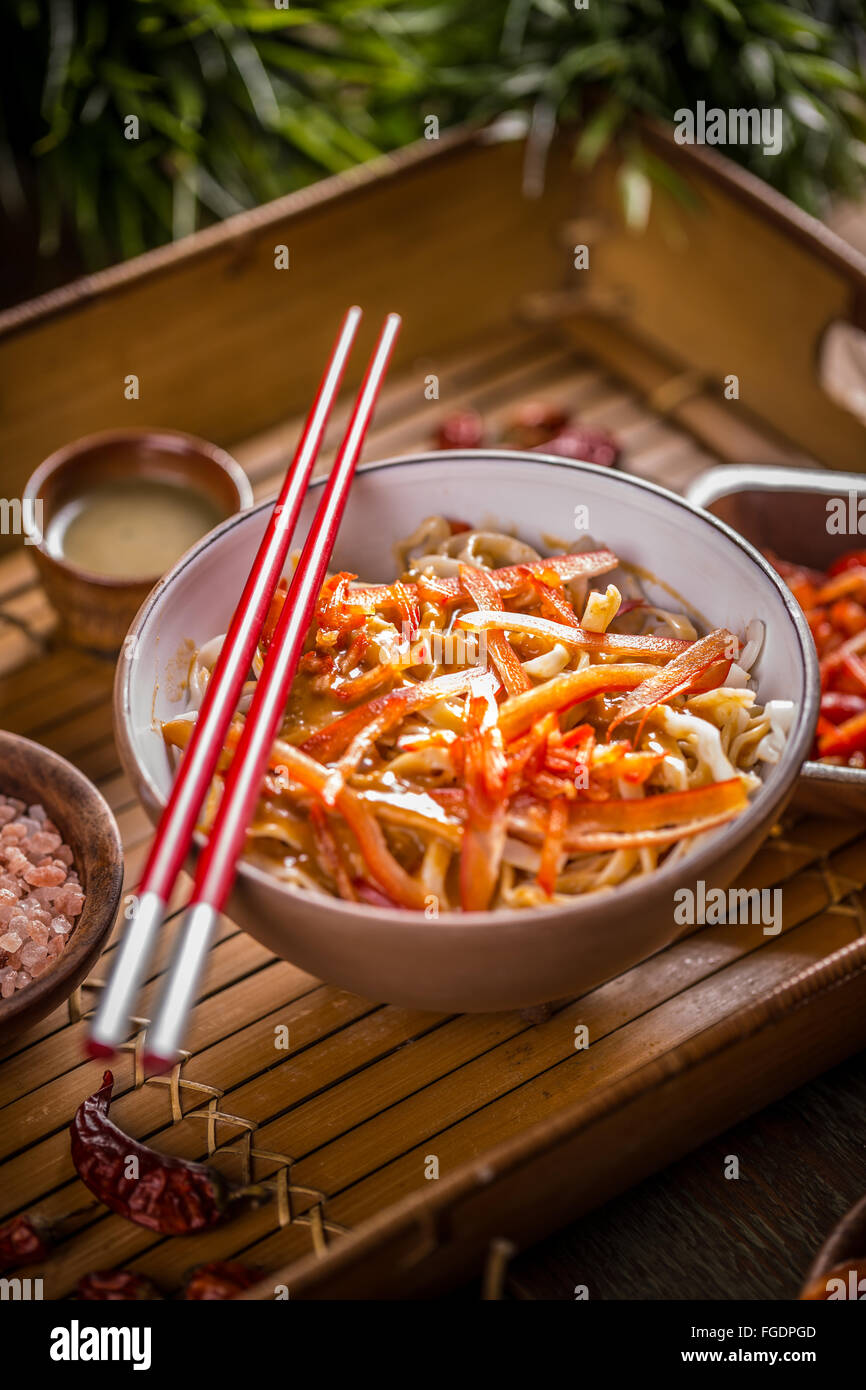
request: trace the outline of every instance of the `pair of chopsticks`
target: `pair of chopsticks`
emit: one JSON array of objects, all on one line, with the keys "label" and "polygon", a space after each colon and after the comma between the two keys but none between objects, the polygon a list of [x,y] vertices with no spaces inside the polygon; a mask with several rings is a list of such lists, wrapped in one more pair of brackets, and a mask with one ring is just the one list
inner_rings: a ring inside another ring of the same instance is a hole
[{"label": "pair of chopsticks", "polygon": [[[175,1063],[216,923],[231,889],[248,827],[258,799],[270,749],[277,734],[318,595],[324,580],[356,466],[401,323],[398,314],[388,315],[368,367],[351,417],[285,599],[227,776],[219,810],[198,863],[191,898],[181,925],[179,941],[145,1038],[145,1068],[164,1072]],[[172,889],[189,850],[202,804],[211,784],[287,555],[308,483],[362,313],[355,306],[348,311],[221,650],[142,875],[132,917],[119,945],[116,963],[92,1021],[86,1049],[92,1057],[109,1057],[128,1034],[133,1004],[145,976]]]}]

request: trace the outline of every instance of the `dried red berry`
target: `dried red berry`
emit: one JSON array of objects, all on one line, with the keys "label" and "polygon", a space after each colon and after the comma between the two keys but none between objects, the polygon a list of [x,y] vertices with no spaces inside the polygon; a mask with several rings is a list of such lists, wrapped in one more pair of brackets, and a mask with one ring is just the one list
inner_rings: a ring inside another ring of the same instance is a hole
[{"label": "dried red berry", "polygon": [[162,1300],[162,1295],[153,1283],[143,1275],[131,1271],[117,1270],[95,1271],[83,1277],[77,1285],[74,1297],[79,1300],[88,1301],[137,1301]]},{"label": "dried red berry", "polygon": [[521,404],[510,419],[505,434],[506,442],[516,448],[527,450],[535,448],[551,440],[565,430],[569,420],[568,412],[547,402],[529,400]]},{"label": "dried red berry", "polygon": [[552,439],[542,445],[535,446],[535,451],[558,456],[592,463],[603,466],[616,466],[621,456],[621,448],[614,436],[602,428],[575,424],[569,426]]},{"label": "dried red berry", "polygon": [[483,422],[479,414],[473,410],[452,412],[440,425],[436,434],[436,446],[440,449],[468,449],[481,447],[484,441],[484,431]]},{"label": "dried red berry", "polygon": [[262,1276],[261,1271],[233,1261],[218,1261],[199,1266],[193,1270],[186,1285],[183,1296],[185,1300],[197,1301],[230,1300],[259,1281]]}]

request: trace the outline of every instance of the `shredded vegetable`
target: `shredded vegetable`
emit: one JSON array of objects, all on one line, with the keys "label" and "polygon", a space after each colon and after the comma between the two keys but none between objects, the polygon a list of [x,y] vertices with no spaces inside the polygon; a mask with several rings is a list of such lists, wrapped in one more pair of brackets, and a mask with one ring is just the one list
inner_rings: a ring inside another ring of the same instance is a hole
[{"label": "shredded vegetable", "polygon": [[[392,584],[365,584],[347,572],[331,575],[322,589],[247,840],[247,856],[302,892],[323,893],[376,907],[430,913],[531,907],[563,903],[643,874],[742,813],[759,784],[758,765],[777,761],[793,714],[784,701],[761,708],[750,682],[763,634],[752,624],[742,638],[723,628],[698,637],[690,616],[650,606],[615,554],[603,548],[546,557],[511,536],[431,516],[399,548],[401,572]],[[275,596],[252,671],[203,814],[201,829],[208,830],[286,592],[283,584]],[[195,654],[188,684],[192,708],[162,726],[167,745],[180,750],[186,745],[222,642],[215,637]],[[838,721],[837,738],[860,737],[860,708]]]}]

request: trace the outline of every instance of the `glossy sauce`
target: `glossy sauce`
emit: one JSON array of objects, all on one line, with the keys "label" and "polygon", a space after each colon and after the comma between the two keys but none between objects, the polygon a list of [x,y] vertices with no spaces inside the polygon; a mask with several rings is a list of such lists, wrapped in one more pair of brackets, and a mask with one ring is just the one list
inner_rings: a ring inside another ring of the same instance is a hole
[{"label": "glossy sauce", "polygon": [[51,519],[46,530],[46,544],[50,553],[90,572],[113,577],[157,577],[166,572],[185,551],[223,519],[223,514],[210,497],[166,481],[135,477],[96,485],[65,504]]}]

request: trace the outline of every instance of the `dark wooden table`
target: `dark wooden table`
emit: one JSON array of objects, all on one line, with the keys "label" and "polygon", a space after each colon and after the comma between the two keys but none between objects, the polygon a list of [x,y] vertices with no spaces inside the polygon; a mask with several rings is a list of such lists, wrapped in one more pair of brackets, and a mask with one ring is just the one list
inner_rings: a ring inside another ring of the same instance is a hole
[{"label": "dark wooden table", "polygon": [[[744,1122],[543,1243],[514,1258],[508,1270],[505,1297],[526,1300],[573,1300],[576,1285],[586,1285],[593,1299],[795,1299],[813,1257],[835,1223],[866,1191],[866,1054],[861,1054]],[[724,1177],[729,1154],[739,1158],[739,1180]]]}]

